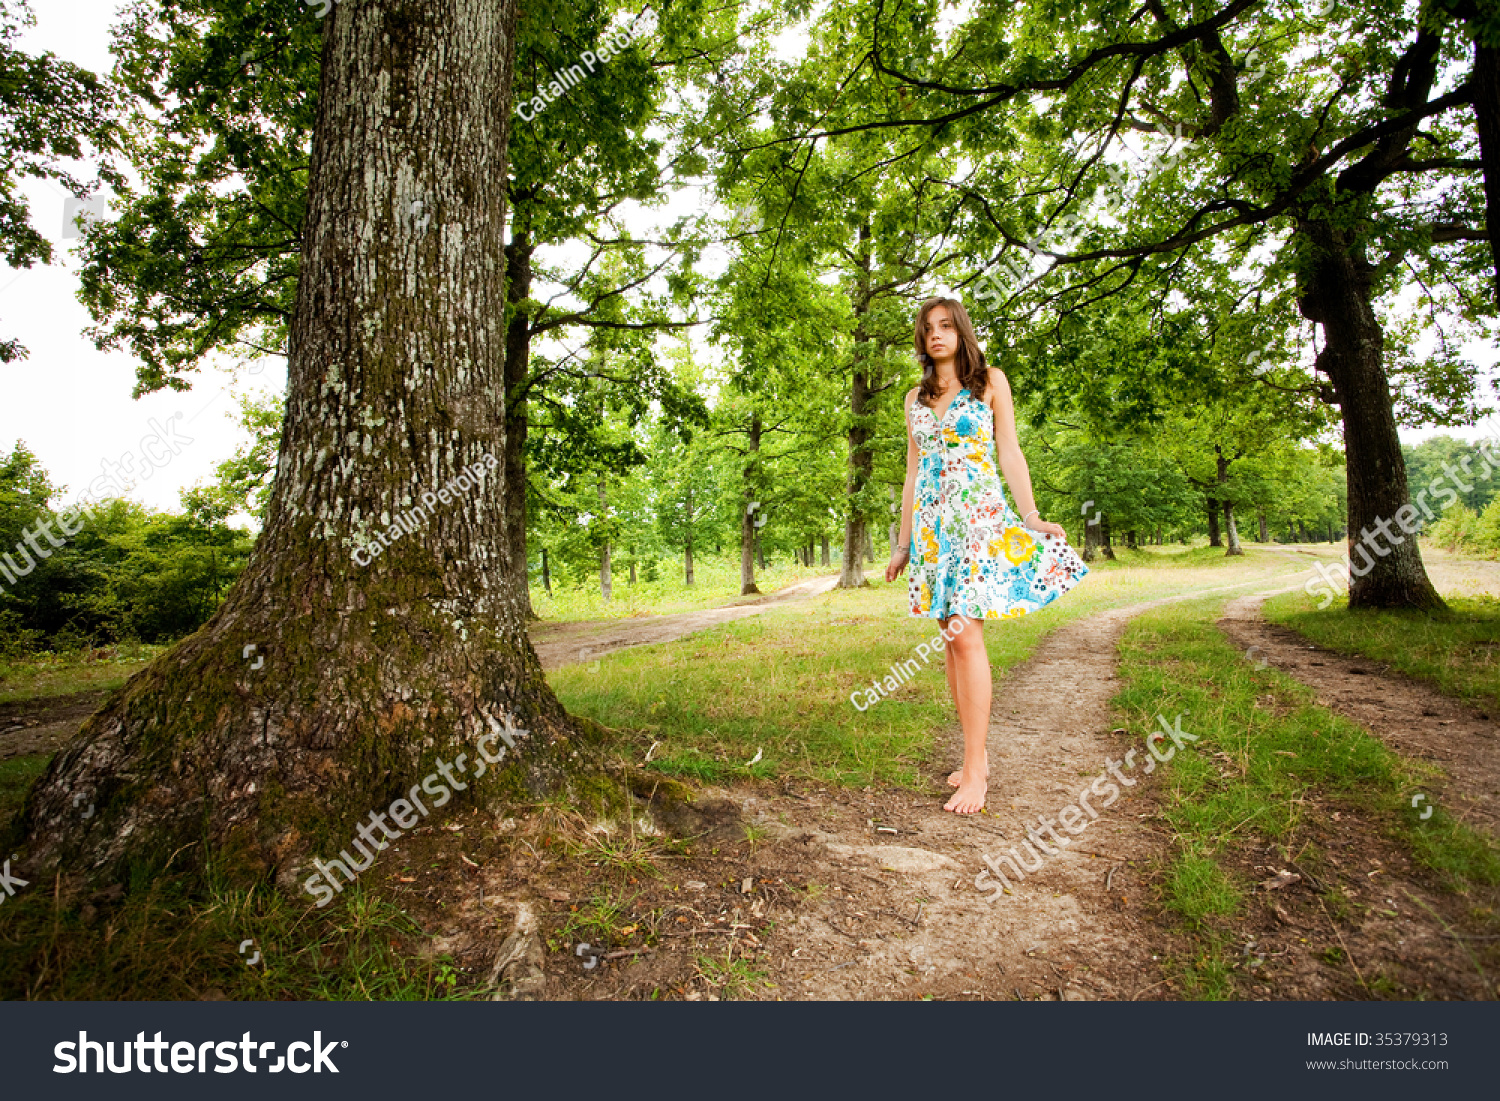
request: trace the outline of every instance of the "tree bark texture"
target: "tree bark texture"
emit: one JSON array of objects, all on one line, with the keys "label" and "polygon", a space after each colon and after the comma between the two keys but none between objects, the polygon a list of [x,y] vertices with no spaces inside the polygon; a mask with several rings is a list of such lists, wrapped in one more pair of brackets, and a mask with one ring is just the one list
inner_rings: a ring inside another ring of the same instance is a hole
[{"label": "tree bark texture", "polygon": [[[585,744],[544,680],[513,585],[506,517],[505,296],[506,155],[517,6],[515,0],[368,0],[337,5],[326,18],[300,277],[290,332],[287,410],[266,526],[237,584],[208,624],[132,678],[88,721],[33,788],[20,821],[28,866],[99,875],[137,866],[213,862],[292,885],[304,860],[348,844],[358,823],[461,754],[474,762],[477,742],[509,719],[524,732],[507,758],[454,797],[460,807],[560,791],[581,766]],[[86,820],[76,806],[84,798],[96,809]]]},{"label": "tree bark texture", "polygon": [[871,267],[870,246],[872,231],[868,220],[859,226],[859,268],[851,294],[855,321],[853,338],[854,360],[851,372],[848,440],[848,471],[846,479],[846,516],[842,562],[837,588],[868,587],[860,559],[868,537],[863,501],[863,492],[873,474],[873,456],[869,443],[871,431],[868,421],[869,387],[866,358],[871,341],[866,325],[871,296]]},{"label": "tree bark texture", "polygon": [[1312,246],[1299,307],[1303,315],[1323,326],[1326,341],[1315,366],[1329,377],[1341,410],[1347,463],[1349,550],[1351,557],[1349,607],[1404,607],[1430,609],[1447,607],[1426,575],[1415,537],[1395,529],[1392,537],[1373,535],[1380,553],[1355,551],[1367,532],[1375,532],[1382,520],[1389,526],[1403,506],[1410,506],[1406,469],[1399,442],[1388,381],[1383,364],[1383,332],[1372,306],[1371,267],[1349,231],[1320,218],[1300,221],[1298,230]]},{"label": "tree bark texture", "polygon": [[[1222,504],[1226,542],[1226,556],[1242,556],[1244,553],[1239,540],[1232,501],[1226,494],[1219,498]],[[1230,460],[1225,457],[1220,449],[1216,447],[1216,472],[1218,484],[1222,487],[1227,483]]]},{"label": "tree bark texture", "polygon": [[[607,535],[600,549],[600,577],[602,598],[607,604],[612,597],[611,551],[610,544]],[[607,529],[608,505],[604,475],[600,475],[597,488],[600,505],[600,516]]]},{"label": "tree bark texture", "polygon": [[747,456],[744,471],[744,503],[741,520],[741,595],[756,594],[760,592],[755,583],[755,565],[754,556],[756,537],[755,519],[759,509],[751,511],[751,504],[760,500],[757,493],[762,425],[759,413],[752,415],[747,438]]},{"label": "tree bark texture", "polygon": [[1475,33],[1474,108],[1480,142],[1482,172],[1486,201],[1486,222],[1489,232],[1488,237],[1492,258],[1496,303],[1500,307],[1500,45],[1481,45],[1480,35]]},{"label": "tree bark texture", "polygon": [[536,618],[530,601],[527,547],[528,511],[528,482],[525,460],[528,425],[526,391],[529,370],[530,316],[518,308],[531,294],[533,246],[527,225],[528,219],[520,210],[514,212],[515,227],[510,244],[506,247],[507,267],[507,305],[510,312],[506,330],[505,377],[506,396],[505,485],[506,522],[510,549],[511,579],[515,594],[528,619]]}]

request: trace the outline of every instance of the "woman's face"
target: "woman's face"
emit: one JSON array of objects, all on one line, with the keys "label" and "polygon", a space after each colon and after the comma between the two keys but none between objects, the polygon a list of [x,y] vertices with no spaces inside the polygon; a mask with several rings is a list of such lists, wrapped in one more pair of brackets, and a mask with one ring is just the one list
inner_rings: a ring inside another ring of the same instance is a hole
[{"label": "woman's face", "polygon": [[948,307],[939,304],[929,311],[925,320],[924,343],[927,355],[934,361],[940,361],[952,358],[956,353],[958,345],[958,336],[953,324]]}]

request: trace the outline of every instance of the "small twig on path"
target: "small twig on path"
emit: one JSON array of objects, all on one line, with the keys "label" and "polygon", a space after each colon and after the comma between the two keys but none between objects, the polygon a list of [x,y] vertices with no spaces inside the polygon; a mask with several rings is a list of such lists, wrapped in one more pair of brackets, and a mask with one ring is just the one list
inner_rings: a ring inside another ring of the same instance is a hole
[{"label": "small twig on path", "polygon": [[1142,988],[1134,993],[1128,1000],[1133,1001],[1137,1000],[1141,994],[1149,990],[1166,983],[1171,980],[1163,979]]},{"label": "small twig on path", "polygon": [[1343,951],[1362,986],[1370,997],[1374,997],[1357,966],[1338,928],[1326,908],[1321,897],[1317,901],[1333,929]]},{"label": "small twig on path", "polygon": [[1332,888],[1323,881],[1307,872],[1294,860],[1287,862],[1301,874],[1308,885],[1319,891],[1330,891]]},{"label": "small twig on path", "polygon": [[1003,838],[1008,840],[1008,836],[997,828],[987,826],[975,821],[972,817],[967,820],[967,824],[977,829],[995,834]]},{"label": "small twig on path", "polygon": [[635,948],[633,949],[623,949],[607,953],[599,957],[600,959],[607,960],[622,958],[627,956],[642,955],[649,955],[654,954],[652,950],[645,948]]},{"label": "small twig on path", "polygon": [[860,939],[853,934],[845,931],[840,928],[829,918],[824,918],[825,924],[840,934],[858,943]]},{"label": "small twig on path", "polygon": [[715,928],[707,928],[683,932],[665,932],[658,935],[663,937],[689,937],[707,933],[735,935],[738,928],[743,928],[743,926],[739,926],[731,929]]}]

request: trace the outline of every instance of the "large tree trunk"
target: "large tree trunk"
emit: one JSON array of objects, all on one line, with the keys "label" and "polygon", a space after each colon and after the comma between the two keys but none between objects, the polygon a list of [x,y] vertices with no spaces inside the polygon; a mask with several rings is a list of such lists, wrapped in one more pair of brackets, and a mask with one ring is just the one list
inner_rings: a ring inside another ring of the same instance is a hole
[{"label": "large tree trunk", "polygon": [[1223,504],[1226,539],[1226,556],[1242,556],[1244,552],[1238,534],[1236,521],[1232,502],[1225,500]]},{"label": "large tree trunk", "polygon": [[1500,44],[1482,45],[1480,35],[1476,32],[1473,84],[1474,106],[1480,143],[1482,172],[1486,199],[1488,238],[1491,251],[1496,302],[1500,306]]},{"label": "large tree trunk", "polygon": [[[1232,500],[1226,495],[1221,495],[1220,500],[1222,505],[1227,546],[1225,556],[1243,556],[1244,553],[1239,541]],[[1225,457],[1220,449],[1216,447],[1217,482],[1222,488],[1227,483],[1230,460]]]},{"label": "large tree trunk", "polygon": [[871,430],[867,419],[869,346],[871,342],[866,326],[871,294],[871,227],[867,220],[859,226],[859,266],[854,287],[851,292],[855,323],[850,391],[850,417],[847,435],[848,449],[848,467],[845,504],[846,516],[842,562],[837,588],[868,587],[860,560],[868,535],[863,493],[873,472],[873,454],[869,445]]},{"label": "large tree trunk", "polygon": [[687,492],[685,504],[686,531],[684,557],[685,587],[692,587],[694,583],[693,552],[693,539],[692,535],[694,519],[693,501],[691,487]]},{"label": "large tree trunk", "polygon": [[830,552],[830,542],[827,533],[821,536],[821,565],[825,567],[831,565]]},{"label": "large tree trunk", "polygon": [[1319,219],[1309,219],[1297,226],[1312,248],[1299,307],[1304,316],[1322,325],[1326,339],[1315,366],[1329,377],[1342,414],[1346,457],[1350,570],[1349,607],[1440,609],[1447,607],[1427,577],[1414,534],[1405,534],[1392,523],[1404,507],[1419,515],[1410,503],[1405,463],[1400,448],[1388,382],[1383,363],[1383,332],[1371,305],[1371,268],[1346,230]]},{"label": "large tree trunk", "polygon": [[759,501],[758,491],[760,448],[762,425],[760,416],[757,412],[752,417],[747,437],[747,458],[743,473],[744,481],[744,503],[741,520],[741,595],[755,594],[760,592],[755,583],[755,568],[754,553],[757,530],[755,524],[757,509],[752,510],[751,505]]},{"label": "large tree trunk", "polygon": [[[299,881],[309,859],[347,847],[363,819],[462,757],[469,762],[460,807],[558,791],[578,768],[576,728],[547,687],[513,595],[505,514],[504,249],[506,159],[516,0],[366,0],[338,5],[327,15],[299,281],[290,332],[287,411],[266,525],[242,574],[211,621],[114,693],[36,782],[18,824],[25,833],[23,867],[116,875],[128,859],[139,868],[217,859],[218,867],[251,874],[274,870],[283,886]],[[513,753],[480,776],[475,746],[508,719],[524,729]],[[434,213],[431,226],[408,215],[417,199]],[[96,807],[86,820],[74,805],[80,794]]]},{"label": "large tree trunk", "polygon": [[1223,545],[1221,538],[1219,524],[1220,502],[1215,497],[1207,497],[1206,502],[1209,542],[1209,547],[1219,547]]},{"label": "large tree trunk", "polygon": [[1270,543],[1267,513],[1263,510],[1258,511],[1258,527],[1259,535],[1258,542],[1262,544]]},{"label": "large tree trunk", "polygon": [[893,517],[888,524],[888,542],[893,555],[899,539],[901,513],[901,496],[894,486],[888,487],[892,502]]},{"label": "large tree trunk", "polygon": [[608,506],[605,482],[605,476],[600,474],[597,490],[599,499],[601,521],[606,523],[606,536],[601,546],[600,557],[600,578],[602,598],[604,602],[609,603],[612,597],[611,552],[611,547],[607,532]]},{"label": "large tree trunk", "polygon": [[506,394],[505,484],[504,489],[513,594],[528,620],[536,617],[530,601],[527,547],[527,515],[528,481],[524,457],[528,431],[527,396],[529,366],[530,316],[518,308],[531,294],[533,245],[529,233],[529,210],[514,210],[512,241],[506,248],[507,266],[507,304],[511,311],[506,330],[505,378]]},{"label": "large tree trunk", "polygon": [[1084,528],[1085,538],[1082,559],[1086,562],[1092,562],[1098,557],[1101,543],[1101,524],[1097,522],[1089,523],[1086,519]]}]

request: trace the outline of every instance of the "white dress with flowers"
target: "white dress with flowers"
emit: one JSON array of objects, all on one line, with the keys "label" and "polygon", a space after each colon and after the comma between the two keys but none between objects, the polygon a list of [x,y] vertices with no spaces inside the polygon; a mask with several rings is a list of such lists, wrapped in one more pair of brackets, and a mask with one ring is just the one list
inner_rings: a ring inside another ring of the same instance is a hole
[{"label": "white dress with flowers", "polygon": [[939,618],[960,615],[976,619],[1017,617],[1044,607],[1077,584],[1090,571],[1063,537],[1028,531],[1011,507],[996,469],[992,410],[961,388],[939,423],[935,411],[913,399],[907,417],[920,454],[915,494],[909,584],[912,615]]}]

